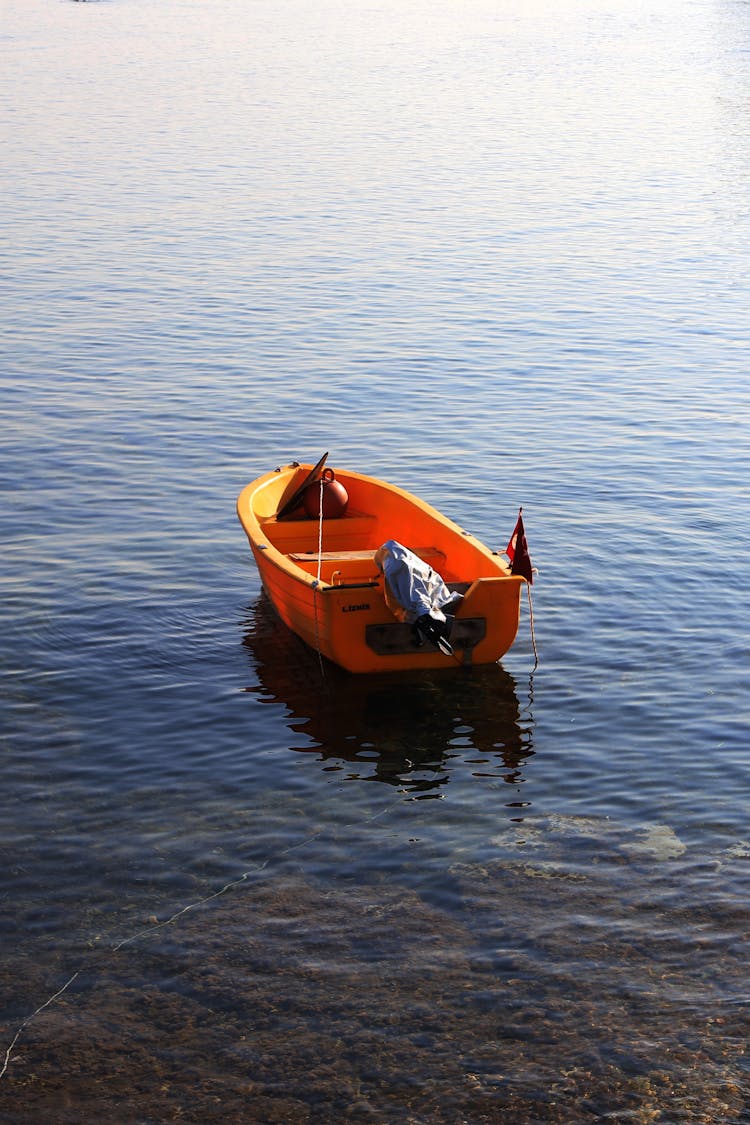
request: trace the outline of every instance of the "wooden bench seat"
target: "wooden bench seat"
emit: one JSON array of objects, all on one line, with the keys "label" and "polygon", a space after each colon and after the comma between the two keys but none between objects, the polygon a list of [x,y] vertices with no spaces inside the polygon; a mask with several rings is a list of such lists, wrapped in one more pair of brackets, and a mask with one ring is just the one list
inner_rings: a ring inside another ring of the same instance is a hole
[{"label": "wooden bench seat", "polygon": [[[376,549],[370,550],[353,550],[325,551],[321,552],[320,557],[323,561],[333,561],[338,562],[372,560]],[[423,561],[428,562],[445,558],[444,553],[435,547],[425,547],[423,548],[412,548],[413,553],[420,557]],[[288,554],[291,560],[297,562],[317,562],[319,556],[317,551],[310,552],[298,552]]]},{"label": "wooden bench seat", "polygon": [[375,552],[374,550],[342,550],[338,551],[322,551],[319,556],[318,551],[306,552],[297,552],[288,554],[290,559],[297,562],[316,562],[319,557],[324,561],[351,561],[372,559]]},{"label": "wooden bench seat", "polygon": [[[358,538],[362,541],[369,542],[377,537],[377,532],[373,530],[377,522],[375,516],[353,512],[341,518],[325,520],[323,524],[324,537],[331,537],[335,540],[353,542]],[[283,543],[301,539],[310,542],[317,542],[319,529],[319,521],[307,518],[287,519],[279,521],[274,517],[260,521],[263,531],[273,543],[281,547]]]}]

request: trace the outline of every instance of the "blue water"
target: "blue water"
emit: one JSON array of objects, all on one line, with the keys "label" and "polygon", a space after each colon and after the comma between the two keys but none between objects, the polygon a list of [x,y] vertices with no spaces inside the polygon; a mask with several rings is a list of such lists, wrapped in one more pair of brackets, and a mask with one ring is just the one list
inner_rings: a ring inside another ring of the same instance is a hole
[{"label": "blue water", "polygon": [[[748,749],[750,546],[747,358],[750,256],[750,7],[735,0],[408,4],[216,0],[33,0],[5,8],[0,36],[0,120],[5,158],[0,222],[2,442],[2,980],[0,1104],[4,1121],[192,1121],[585,1122],[598,1120],[731,1123],[747,1120]],[[326,667],[279,625],[265,599],[233,504],[242,486],[273,466],[328,451],[331,463],[378,475],[416,492],[494,547],[505,547],[521,504],[534,565],[535,664],[527,602],[516,644],[499,667],[401,678],[352,678]]]}]

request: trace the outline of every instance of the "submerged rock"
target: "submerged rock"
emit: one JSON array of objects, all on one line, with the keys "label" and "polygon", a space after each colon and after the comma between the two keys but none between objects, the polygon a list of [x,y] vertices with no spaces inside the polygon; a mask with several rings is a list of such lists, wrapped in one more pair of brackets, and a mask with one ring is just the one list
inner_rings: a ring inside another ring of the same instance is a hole
[{"label": "submerged rock", "polygon": [[631,855],[650,858],[660,861],[664,861],[678,858],[686,852],[686,846],[669,826],[657,824],[648,827],[641,830],[637,838],[623,845],[623,850]]}]

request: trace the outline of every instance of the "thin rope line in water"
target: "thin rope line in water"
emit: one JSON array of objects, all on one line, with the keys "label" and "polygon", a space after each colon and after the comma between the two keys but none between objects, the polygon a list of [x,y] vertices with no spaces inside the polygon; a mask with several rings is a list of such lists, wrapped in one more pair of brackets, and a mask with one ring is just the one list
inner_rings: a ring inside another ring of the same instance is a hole
[{"label": "thin rope line in water", "polygon": [[[158,930],[172,924],[183,915],[220,897],[235,887],[247,882],[251,875],[260,873],[268,866],[272,858],[281,859],[296,850],[321,837],[326,829],[321,828],[318,832],[311,834],[294,844],[256,864],[211,894],[184,907],[165,920],[122,940],[112,947],[112,951],[118,951],[125,946],[154,933]],[[343,826],[344,829],[370,823],[403,802],[398,801],[363,821],[354,822]]]},{"label": "thin rope line in water", "polygon": [[[161,923],[157,923],[128,937],[107,948],[96,950],[96,954],[116,953],[126,946],[147,937],[172,924],[191,911],[219,898],[235,887],[247,882],[251,875],[263,871],[273,859],[279,859],[321,837],[325,831],[324,827],[279,852],[273,853],[257,863],[237,877],[229,881],[216,891],[183,907]],[[5,1076],[13,1056],[13,1051],[26,1028],[42,1011],[56,1002],[67,990],[82,972],[85,966],[81,965],[56,992],[51,995],[21,1022],[5,1052],[3,1064],[0,1070],[0,1081]],[[366,819],[352,822],[341,826],[341,830],[368,824],[385,815],[403,801],[397,800]]]},{"label": "thin rope line in water", "polygon": [[531,588],[529,583],[526,584],[529,609],[531,638],[533,651],[535,658],[534,669],[539,665],[538,656],[535,638],[533,607],[531,593]]},{"label": "thin rope line in water", "polygon": [[25,1018],[18,1028],[5,1053],[3,1065],[0,1071],[0,1080],[4,1077],[10,1063],[15,1046],[26,1027],[30,1024],[32,1020],[46,1008],[55,1002],[70,986],[80,974],[81,969],[75,971],[65,984],[46,1000],[33,1012]]}]

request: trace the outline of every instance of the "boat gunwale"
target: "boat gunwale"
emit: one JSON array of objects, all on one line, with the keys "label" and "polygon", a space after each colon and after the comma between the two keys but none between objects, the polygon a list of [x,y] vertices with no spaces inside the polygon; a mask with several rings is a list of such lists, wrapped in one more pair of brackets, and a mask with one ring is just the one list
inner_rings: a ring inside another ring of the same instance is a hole
[{"label": "boat gunwale", "polygon": [[[318,520],[277,520],[275,513],[261,518],[256,511],[253,499],[262,489],[285,473],[292,479],[294,475],[309,472],[312,466],[300,463],[293,463],[266,473],[243,487],[237,501],[237,513],[254,551],[262,553],[264,562],[272,562],[293,579],[322,592],[347,588],[348,583],[331,583],[312,575],[297,563],[292,556],[302,551],[284,551],[264,530],[267,525],[290,527],[297,525],[318,526]],[[487,579],[518,580],[520,576],[512,575],[500,552],[492,549],[428,502],[399,486],[353,470],[337,470],[343,479],[350,478],[394,495],[407,506],[415,509],[436,523],[445,534],[467,544],[490,563],[498,572],[473,581],[483,581]],[[366,520],[375,522],[377,518],[373,513],[357,511],[351,515],[327,522],[342,526],[351,520]],[[375,578],[372,582],[356,583],[355,586],[376,587],[381,583]],[[243,516],[243,509],[246,505],[249,521]],[[256,553],[259,568],[261,561]]]}]

